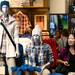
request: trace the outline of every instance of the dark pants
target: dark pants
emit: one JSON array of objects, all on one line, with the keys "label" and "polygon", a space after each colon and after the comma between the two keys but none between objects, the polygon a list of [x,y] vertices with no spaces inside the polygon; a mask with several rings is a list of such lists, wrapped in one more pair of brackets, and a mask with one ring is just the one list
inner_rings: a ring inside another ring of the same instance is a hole
[{"label": "dark pants", "polygon": [[51,73],[53,74],[48,74],[51,75],[64,75],[60,73]]}]

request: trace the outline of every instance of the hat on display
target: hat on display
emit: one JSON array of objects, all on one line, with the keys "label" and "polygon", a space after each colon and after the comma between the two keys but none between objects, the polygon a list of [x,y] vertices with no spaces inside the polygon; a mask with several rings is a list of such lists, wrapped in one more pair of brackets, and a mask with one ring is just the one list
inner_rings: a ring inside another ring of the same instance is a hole
[{"label": "hat on display", "polygon": [[7,1],[1,1],[0,7],[1,9],[3,5],[7,5],[9,8],[9,2]]},{"label": "hat on display", "polygon": [[32,31],[32,37],[33,35],[37,35],[41,36],[41,30],[39,26],[40,25],[35,25],[34,29]]}]

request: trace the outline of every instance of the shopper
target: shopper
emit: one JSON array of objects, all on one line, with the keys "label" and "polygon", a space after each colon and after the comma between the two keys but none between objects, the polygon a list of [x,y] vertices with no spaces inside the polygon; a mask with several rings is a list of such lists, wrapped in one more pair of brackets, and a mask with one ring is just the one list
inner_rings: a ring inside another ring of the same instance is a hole
[{"label": "shopper", "polygon": [[59,69],[59,72],[62,72],[67,74],[69,72],[75,72],[75,34],[69,34],[69,35],[66,47],[61,50],[59,58],[60,58],[58,61],[59,64],[60,62],[61,66],[57,68],[57,70],[58,68],[57,73]]}]

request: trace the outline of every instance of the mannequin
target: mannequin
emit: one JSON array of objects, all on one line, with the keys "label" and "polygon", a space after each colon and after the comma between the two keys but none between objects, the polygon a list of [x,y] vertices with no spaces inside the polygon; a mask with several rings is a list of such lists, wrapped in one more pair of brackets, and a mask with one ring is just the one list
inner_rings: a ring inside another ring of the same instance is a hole
[{"label": "mannequin", "polygon": [[[16,55],[19,55],[18,48],[18,29],[19,31],[18,27],[19,29],[18,25],[19,26],[15,19],[9,14],[9,2],[7,1],[2,1],[1,3],[1,7],[2,15],[0,17],[0,22],[2,22],[4,24],[11,36],[16,45],[16,51],[13,45],[6,32],[2,26],[1,24],[0,27],[0,54],[3,56],[1,57],[5,59],[5,63],[3,60],[4,64],[1,64],[1,66],[5,64],[6,65],[7,63],[8,69],[8,70],[9,75],[13,75],[12,74],[11,67],[13,67],[17,64],[15,64],[15,59]],[[7,68],[4,69],[6,69],[6,73],[7,72]],[[7,75],[8,75],[8,74],[5,74]]]},{"label": "mannequin", "polygon": [[[42,72],[42,75],[46,75],[50,74],[50,72],[48,68],[45,68],[52,63],[54,61],[53,56],[52,50],[50,46],[47,44],[42,43],[42,36],[41,31],[38,25],[36,25],[34,29],[32,31],[32,43],[28,49],[25,50],[29,50],[26,52],[28,52],[29,64],[28,65],[36,66],[37,67],[38,66],[39,68],[40,66],[42,70],[41,74]],[[36,75],[40,75],[40,73],[36,72],[38,74]],[[47,58],[48,56],[49,60]],[[48,55],[47,53],[48,51]],[[33,75],[32,73],[31,75]],[[45,54],[44,55],[44,53],[45,53]],[[44,57],[45,57],[45,58],[44,59]],[[45,61],[45,59],[46,59],[46,60]],[[27,63],[26,62],[26,64],[27,64]]]}]

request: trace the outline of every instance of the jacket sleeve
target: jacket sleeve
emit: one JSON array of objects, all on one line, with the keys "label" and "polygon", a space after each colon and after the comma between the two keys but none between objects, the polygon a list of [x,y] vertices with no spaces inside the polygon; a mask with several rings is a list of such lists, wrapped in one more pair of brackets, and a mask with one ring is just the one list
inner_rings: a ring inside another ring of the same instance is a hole
[{"label": "jacket sleeve", "polygon": [[19,27],[18,22],[14,21],[16,22],[13,24],[15,24],[14,27],[14,39],[16,46],[16,55],[17,55],[21,54],[19,52],[19,46],[18,48],[19,40]]},{"label": "jacket sleeve", "polygon": [[50,64],[54,62],[54,59],[52,50],[50,46],[48,46],[48,57]]},{"label": "jacket sleeve", "polygon": [[59,59],[66,61],[68,61],[69,58],[66,48],[62,48],[59,55]]}]

